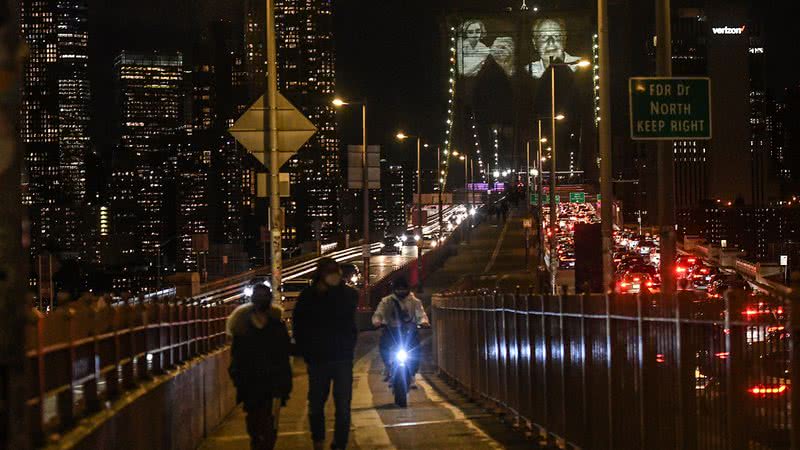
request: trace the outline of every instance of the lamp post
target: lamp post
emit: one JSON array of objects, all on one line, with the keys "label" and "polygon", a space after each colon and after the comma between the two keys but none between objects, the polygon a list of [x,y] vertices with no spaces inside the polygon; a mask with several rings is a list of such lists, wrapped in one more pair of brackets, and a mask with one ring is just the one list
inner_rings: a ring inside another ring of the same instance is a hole
[{"label": "lamp post", "polygon": [[443,175],[441,171],[441,151],[440,147],[437,147],[437,169],[438,191],[438,226],[439,230],[438,237],[440,242],[436,244],[438,245],[442,240],[444,227],[443,226],[443,201],[442,197],[443,181]]},{"label": "lamp post", "polygon": [[465,239],[467,243],[470,241],[471,215],[471,210],[473,205],[470,197],[469,190],[469,178],[468,169],[470,161],[469,156],[465,153],[460,153],[454,150],[453,155],[459,158],[460,161],[464,162],[465,188],[465,194],[464,201],[467,206],[467,229]]},{"label": "lamp post", "polygon": [[422,245],[424,238],[423,234],[422,213],[421,182],[421,138],[417,136],[408,135],[402,132],[398,132],[396,136],[398,140],[403,141],[414,136],[416,139],[417,161],[417,221],[418,223],[416,236],[420,238],[416,240],[417,252],[417,270],[418,280],[417,291],[421,293],[423,289],[422,276]]},{"label": "lamp post", "polygon": [[348,102],[336,97],[332,102],[334,106],[339,107],[350,105],[361,105],[362,127],[362,170],[363,224],[363,234],[364,242],[362,250],[362,256],[364,272],[363,294],[361,307],[369,306],[369,301],[368,296],[370,280],[370,256],[369,191],[368,166],[367,163],[367,130],[366,125],[367,109],[367,105],[366,101],[356,102]]},{"label": "lamp post", "polygon": [[[556,63],[551,56],[548,68],[551,72],[551,114],[549,118],[551,122],[552,141],[551,146],[552,150],[551,154],[550,169],[550,228],[551,232],[550,241],[550,272],[551,290],[554,295],[558,293],[556,282],[558,266],[556,261],[557,257],[557,232],[558,228],[557,219],[558,215],[556,211],[556,181],[557,176],[556,161],[556,122],[560,115],[563,120],[563,115],[556,114],[556,74],[555,67],[562,66],[571,67],[573,64],[566,63]],[[585,68],[591,65],[588,61],[582,60],[574,64],[579,68]]]}]

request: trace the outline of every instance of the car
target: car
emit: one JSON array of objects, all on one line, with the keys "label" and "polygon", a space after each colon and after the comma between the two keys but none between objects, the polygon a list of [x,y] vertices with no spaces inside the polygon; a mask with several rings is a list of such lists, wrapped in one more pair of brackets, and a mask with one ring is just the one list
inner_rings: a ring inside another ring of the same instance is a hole
[{"label": "car", "polygon": [[407,231],[402,234],[399,238],[403,246],[416,246],[418,241],[422,238],[419,235],[412,231]]},{"label": "car", "polygon": [[638,293],[643,292],[648,292],[653,293],[656,289],[656,284],[649,275],[644,273],[627,272],[617,284],[616,292],[622,294]]},{"label": "car", "polygon": [[393,254],[397,255],[402,253],[402,248],[403,244],[400,239],[395,236],[388,236],[384,237],[380,251],[381,255]]},{"label": "car", "polygon": [[353,287],[360,287],[363,283],[363,279],[360,267],[353,263],[349,263],[345,262],[340,264],[342,272],[342,276],[346,284]]},{"label": "car", "polygon": [[251,279],[245,286],[243,290],[243,300],[249,301],[252,296],[254,287],[259,284],[262,284],[271,287],[271,282],[269,277],[262,276],[258,276]]}]

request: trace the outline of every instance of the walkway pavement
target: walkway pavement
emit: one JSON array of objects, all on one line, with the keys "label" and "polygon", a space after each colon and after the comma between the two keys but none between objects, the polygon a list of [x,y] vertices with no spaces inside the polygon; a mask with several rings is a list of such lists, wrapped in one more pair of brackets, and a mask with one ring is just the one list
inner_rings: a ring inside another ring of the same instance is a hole
[{"label": "walkway pavement", "polygon": [[[408,409],[394,406],[392,395],[381,375],[382,367],[377,347],[378,331],[360,334],[354,370],[353,420],[349,449],[527,449],[533,446],[522,435],[442,383],[435,374],[428,345],[424,345],[421,373],[418,377],[419,389],[411,392]],[[448,260],[444,267],[427,279],[424,296],[427,301],[432,293],[446,289],[465,276],[473,287],[482,287],[528,285],[534,278],[525,270],[524,253],[524,233],[520,217],[511,217],[506,223],[485,222],[474,229],[470,243],[460,245],[458,254]],[[294,359],[294,392],[280,419],[278,449],[311,449],[311,443],[307,420],[307,373],[302,360]],[[249,446],[242,409],[238,409],[201,445],[200,450],[246,450]],[[334,411],[332,401],[328,401],[326,416],[329,442],[332,437]],[[424,343],[430,340],[423,336]]]}]

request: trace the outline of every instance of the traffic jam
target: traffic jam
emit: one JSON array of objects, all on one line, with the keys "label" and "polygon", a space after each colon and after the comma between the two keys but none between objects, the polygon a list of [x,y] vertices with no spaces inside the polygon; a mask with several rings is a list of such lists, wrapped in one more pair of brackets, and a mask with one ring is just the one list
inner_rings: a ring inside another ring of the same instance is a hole
[{"label": "traffic jam", "polygon": [[[693,322],[691,340],[696,356],[695,385],[699,407],[707,406],[710,412],[714,403],[723,401],[732,394],[726,391],[726,379],[736,376],[744,394],[738,397],[747,418],[749,441],[777,447],[788,441],[789,416],[789,334],[787,326],[788,317],[783,299],[771,295],[730,268],[719,267],[700,256],[680,251],[674,263],[677,299],[680,303],[681,317]],[[661,292],[659,236],[636,228],[617,229],[614,233],[613,262],[615,269],[613,294],[642,294],[643,314],[673,316],[675,312],[656,295]],[[574,230],[577,223],[599,223],[598,212],[593,204],[559,203],[557,235],[559,271],[575,268]],[[671,364],[669,356],[674,349],[655,349],[655,366]],[[716,420],[711,412],[702,420],[709,420],[709,427]],[[615,301],[626,301],[627,296],[615,297]],[[732,373],[728,371],[733,363],[738,369]],[[545,227],[549,215],[545,207]]]}]

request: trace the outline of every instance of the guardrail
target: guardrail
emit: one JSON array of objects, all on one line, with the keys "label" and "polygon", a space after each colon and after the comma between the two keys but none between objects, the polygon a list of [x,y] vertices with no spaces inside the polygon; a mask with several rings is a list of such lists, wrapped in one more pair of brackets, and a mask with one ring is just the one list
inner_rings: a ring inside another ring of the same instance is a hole
[{"label": "guardrail", "polygon": [[745,296],[743,292],[732,292],[726,299],[705,303],[686,290],[671,299],[654,296],[624,295],[546,296],[522,293],[468,292],[433,297],[434,354],[441,374],[475,399],[512,418],[512,422],[560,448],[607,449],[768,449],[798,448],[796,424],[800,413],[789,404],[800,404],[800,389],[792,389],[800,383],[797,329],[791,328],[787,304],[782,299]]},{"label": "guardrail", "polygon": [[107,407],[107,402],[120,397],[123,392],[136,389],[138,383],[174,369],[180,364],[200,355],[219,349],[226,344],[225,321],[233,306],[189,306],[178,304],[148,304],[103,306],[88,297],[56,310],[46,316],[40,315],[33,316],[26,328],[26,356],[30,370],[26,404],[31,436],[40,445],[50,433],[63,431],[75,425],[78,419],[100,411]]}]

